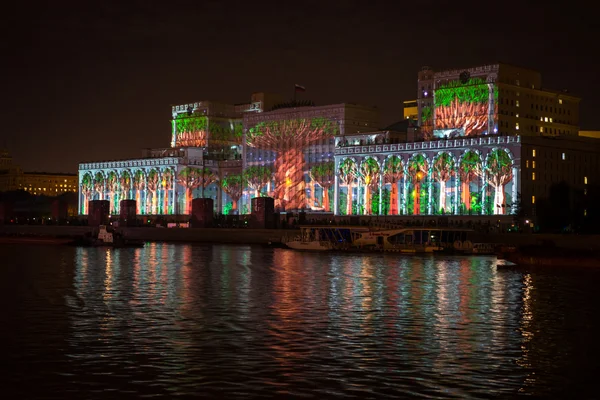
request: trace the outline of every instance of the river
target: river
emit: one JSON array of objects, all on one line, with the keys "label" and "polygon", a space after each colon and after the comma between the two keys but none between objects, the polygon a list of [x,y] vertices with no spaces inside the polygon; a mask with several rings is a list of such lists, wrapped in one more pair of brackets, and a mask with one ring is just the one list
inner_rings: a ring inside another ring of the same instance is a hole
[{"label": "river", "polygon": [[386,396],[408,398],[510,398],[522,394],[543,398],[594,398],[598,385],[595,370],[600,354],[600,307],[595,292],[600,289],[600,271],[580,269],[523,269],[499,265],[495,257],[405,257],[395,254],[341,254],[307,253],[261,247],[149,243],[142,249],[108,249],[18,245],[0,246],[2,279],[0,292],[5,309],[1,336],[5,369],[1,378],[13,398],[101,399],[158,397],[255,398],[381,398]]}]

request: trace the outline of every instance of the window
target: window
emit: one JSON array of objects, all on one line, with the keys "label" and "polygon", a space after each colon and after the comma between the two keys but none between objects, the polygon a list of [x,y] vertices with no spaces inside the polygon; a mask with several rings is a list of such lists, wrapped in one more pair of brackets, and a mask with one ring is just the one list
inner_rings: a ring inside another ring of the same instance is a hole
[{"label": "window", "polygon": [[584,184],[588,184],[588,181],[587,176],[584,176]]},{"label": "window", "polygon": [[553,122],[553,118],[551,116],[549,119],[550,124],[551,123]]},{"label": "window", "polygon": [[526,168],[529,168],[529,160],[526,160]]},{"label": "window", "polygon": [[545,117],[544,120],[544,122],[548,122],[548,117]]},{"label": "window", "polygon": [[519,100],[517,100],[515,105],[517,106],[515,107],[519,107],[520,105]]},{"label": "window", "polygon": [[536,168],[536,164],[535,160],[533,161],[532,162],[532,168],[535,169]]},{"label": "window", "polygon": [[519,123],[517,122],[515,126],[515,129],[518,130],[519,130]]},{"label": "window", "polygon": [[543,133],[543,127],[539,127],[540,134],[541,133]]},{"label": "window", "polygon": [[566,160],[566,154],[564,153],[562,153],[562,157],[561,155],[562,160]]},{"label": "window", "polygon": [[586,216],[587,216],[587,209],[584,209],[584,211],[583,215]]},{"label": "window", "polygon": [[563,100],[561,99],[557,100],[559,101],[559,104],[563,104]]},{"label": "window", "polygon": [[520,86],[520,80],[515,80],[515,84],[518,86]]},{"label": "window", "polygon": [[514,116],[517,118],[519,118],[519,114],[518,113]]},{"label": "window", "polygon": [[532,196],[532,204],[535,204],[535,196]]},{"label": "window", "polygon": [[532,157],[536,157],[536,151],[534,148],[532,151]]},{"label": "window", "polygon": [[532,172],[532,179],[533,181],[536,180],[536,176],[535,172]]},{"label": "window", "polygon": [[517,91],[516,94],[517,98],[518,97],[520,96],[520,92]]}]

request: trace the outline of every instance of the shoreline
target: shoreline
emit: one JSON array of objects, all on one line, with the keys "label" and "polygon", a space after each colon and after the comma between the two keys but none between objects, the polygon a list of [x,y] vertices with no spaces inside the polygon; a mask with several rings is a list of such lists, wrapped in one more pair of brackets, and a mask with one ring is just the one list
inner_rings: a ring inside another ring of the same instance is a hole
[{"label": "shoreline", "polygon": [[[291,235],[297,233],[299,229],[262,229],[240,228],[167,228],[145,227],[124,227],[120,228],[127,237],[133,240],[140,240],[154,242],[185,243],[258,245],[276,244],[281,242],[282,236]],[[503,233],[484,234],[472,233],[472,243],[489,243],[519,246],[535,245],[543,241],[553,241],[557,247],[572,249],[594,249],[600,241],[600,235],[551,234]],[[81,236],[90,231],[93,227],[85,226],[51,225],[0,225],[0,237],[16,237],[14,236],[57,238],[75,238]]]}]

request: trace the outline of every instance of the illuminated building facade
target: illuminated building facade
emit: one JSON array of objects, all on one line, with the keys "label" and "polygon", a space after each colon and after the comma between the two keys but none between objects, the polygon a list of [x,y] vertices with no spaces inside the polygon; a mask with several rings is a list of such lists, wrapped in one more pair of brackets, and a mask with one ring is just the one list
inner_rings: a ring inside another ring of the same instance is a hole
[{"label": "illuminated building facade", "polygon": [[551,136],[566,135],[577,136],[579,129],[579,98],[570,94],[566,91],[554,91],[543,88],[541,74],[536,71],[504,64],[491,64],[472,68],[441,71],[435,72],[429,67],[424,67],[418,74],[418,116],[422,138],[426,140],[472,136],[492,135]]},{"label": "illuminated building facade", "polygon": [[341,144],[342,137],[337,138],[339,146],[335,149],[335,179],[333,194],[335,215],[496,215],[509,214],[516,210],[521,174],[521,138],[517,136],[497,136],[481,138],[463,138],[401,143],[391,143],[383,132],[376,132],[355,138],[353,142]]},{"label": "illuminated building facade", "polygon": [[77,191],[78,185],[76,174],[37,172],[23,172],[19,166],[14,164],[10,155],[7,150],[0,150],[0,191],[7,191],[24,190],[34,195],[57,196],[66,193],[73,193]]},{"label": "illuminated building facade", "polygon": [[378,125],[379,113],[375,108],[349,104],[322,106],[278,106],[278,97],[256,92],[248,104],[230,105],[208,101],[172,106],[172,121],[171,148],[146,150],[141,159],[84,163],[79,165],[79,183],[80,189],[79,208],[80,214],[87,214],[88,200],[110,200],[112,214],[119,213],[120,200],[133,199],[137,201],[137,215],[168,215],[191,214],[191,199],[199,197],[213,198],[216,212],[231,213],[249,213],[250,198],[265,194],[275,196],[277,209],[281,211],[303,209],[330,210],[329,202],[316,202],[316,193],[322,186],[333,186],[334,135],[372,130]]},{"label": "illuminated building facade", "polygon": [[[410,118],[379,131],[379,113],[377,109],[353,104],[337,104],[317,107],[299,103],[283,104],[278,96],[255,92],[248,103],[233,105],[208,101],[172,106],[171,148],[146,150],[141,159],[86,163],[79,166],[80,214],[87,214],[87,201],[94,199],[110,200],[112,213],[118,213],[120,200],[135,199],[139,215],[190,215],[192,198],[213,198],[216,213],[250,213],[250,199],[261,196],[274,197],[276,211],[298,211],[329,212],[339,215],[508,215],[522,209],[535,213],[535,201],[547,195],[550,185],[557,179],[594,181],[599,151],[595,142],[577,142],[579,99],[567,93],[542,90],[540,73],[501,64],[466,69],[436,72],[427,66],[419,72],[416,112],[420,125],[416,126]],[[550,150],[557,142],[561,146],[559,171],[551,173],[558,150]],[[534,150],[547,155],[543,161],[528,154]],[[577,159],[588,164],[567,165]]]},{"label": "illuminated building facade", "polygon": [[[337,137],[335,155],[335,182],[331,195],[334,199],[334,214],[339,215],[502,215],[515,214],[520,207],[528,216],[535,217],[539,199],[548,199],[551,186],[563,182],[587,196],[588,187],[599,184],[600,158],[600,140],[583,137],[562,136],[556,137],[526,136],[492,136],[398,143],[393,143],[384,131],[354,136],[350,142],[345,138]],[[581,214],[586,216],[589,210],[582,204]]]},{"label": "illuminated building facade", "polygon": [[304,209],[310,210],[331,211],[329,192],[333,185],[335,136],[365,132],[377,127],[379,120],[379,112],[375,108],[351,104],[337,104],[328,106],[283,108],[275,111],[244,115],[245,138],[244,143],[244,169],[246,178],[252,191],[245,193],[246,198],[262,193],[274,197],[276,209],[281,211]]}]

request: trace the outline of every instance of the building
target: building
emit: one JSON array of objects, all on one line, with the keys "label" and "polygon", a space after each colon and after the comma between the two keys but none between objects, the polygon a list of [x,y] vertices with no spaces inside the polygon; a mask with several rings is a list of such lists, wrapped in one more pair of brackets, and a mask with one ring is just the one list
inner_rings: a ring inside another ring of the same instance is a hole
[{"label": "building", "polygon": [[600,139],[600,131],[579,131],[579,136]]},{"label": "building", "polygon": [[379,113],[375,108],[351,104],[340,104],[315,107],[289,103],[277,103],[277,96],[263,93],[254,93],[249,103],[234,105],[206,101],[172,106],[171,148],[147,149],[139,159],[80,163],[79,168],[79,184],[80,188],[79,209],[81,214],[87,214],[87,201],[97,199],[110,200],[112,214],[119,213],[120,200],[135,199],[137,203],[137,213],[143,215],[190,215],[192,198],[205,197],[213,198],[216,212],[231,213],[249,213],[250,198],[263,194],[274,196],[278,210],[319,209],[329,208],[315,202],[316,180],[330,176],[334,158],[334,136],[352,134],[378,129]]},{"label": "building", "polygon": [[78,184],[77,174],[37,172],[23,172],[19,166],[13,163],[12,158],[7,150],[0,150],[0,192],[7,191],[25,190],[33,195],[43,195],[52,197],[71,192],[77,192]]},{"label": "building", "polygon": [[435,72],[429,67],[424,67],[418,74],[418,117],[423,139],[446,138],[488,135],[494,134],[503,135],[538,136],[577,135],[579,131],[579,98],[565,90],[561,91],[550,90],[543,87],[541,74],[536,71],[504,64],[491,64],[472,68],[448,70]]},{"label": "building", "polygon": [[418,104],[417,100],[408,100],[410,101],[404,101],[403,104],[404,113],[403,111],[404,119],[410,119],[417,120],[418,118]]},{"label": "building", "polygon": [[[406,143],[391,143],[383,131],[358,136],[350,143],[338,137],[335,153],[335,183],[331,195],[334,199],[334,214],[339,215],[507,215],[519,212],[535,218],[540,199],[548,199],[552,187],[562,182],[585,195],[590,184],[598,185],[600,141],[579,136],[595,136],[587,132],[578,133],[579,99],[565,91],[558,92],[542,88],[540,72],[501,64],[464,69],[434,72],[431,67],[424,67],[418,74],[417,112],[420,132],[413,138],[408,134]],[[586,216],[589,210],[584,207],[579,211]]]},{"label": "building", "polygon": [[[598,185],[600,166],[600,140],[564,136],[554,137],[526,136],[494,136],[396,143],[390,142],[383,131],[370,134],[357,135],[353,141],[336,147],[334,187],[331,195],[334,200],[334,214],[340,215],[507,215],[516,213],[519,208],[533,219],[536,215],[536,207],[540,199],[547,199],[552,186],[562,182],[586,195],[589,185]],[[585,207],[580,213],[587,215]],[[336,139],[339,144],[342,137]]]},{"label": "building", "polygon": [[[507,216],[521,212],[533,218],[556,184],[565,182],[581,193],[587,193],[587,185],[598,185],[598,141],[578,135],[579,99],[565,91],[558,92],[543,89],[539,72],[500,64],[495,64],[461,70],[435,71],[426,66],[418,74],[417,113],[418,125],[410,118],[379,130],[379,114],[377,108],[345,103],[321,106],[280,103],[275,95],[253,94],[249,103],[234,105],[206,101],[172,106],[171,148],[146,150],[139,159],[88,163],[79,166],[80,212],[85,215],[88,201],[94,198],[111,200],[111,212],[119,213],[119,200],[136,199],[138,215],[190,215],[192,198],[212,198],[216,212],[244,214],[250,212],[251,198],[262,196],[274,197],[276,211],[296,211],[331,212],[336,215],[468,215]],[[582,206],[581,214],[589,210]]]}]

